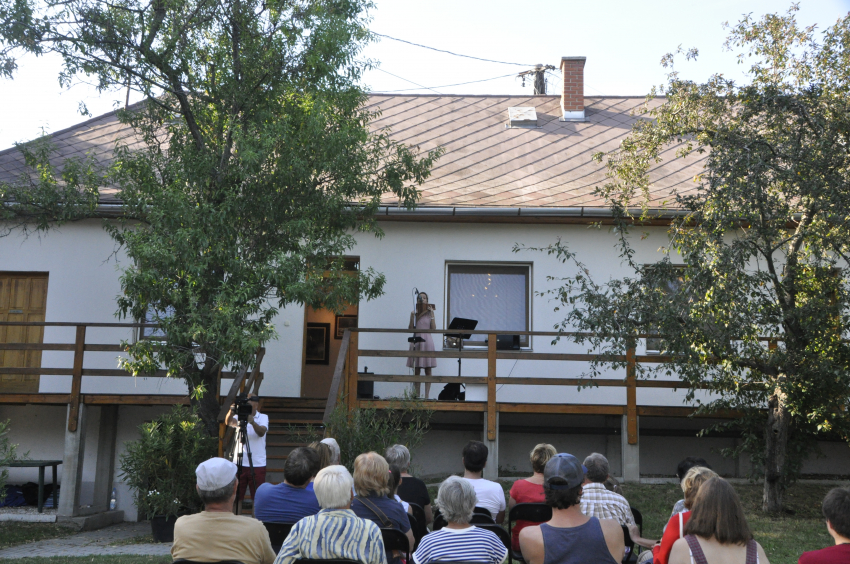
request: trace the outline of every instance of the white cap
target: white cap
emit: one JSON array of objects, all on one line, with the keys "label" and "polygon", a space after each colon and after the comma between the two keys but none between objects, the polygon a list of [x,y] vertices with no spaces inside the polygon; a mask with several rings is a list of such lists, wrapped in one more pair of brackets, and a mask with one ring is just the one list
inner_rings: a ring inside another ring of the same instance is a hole
[{"label": "white cap", "polygon": [[216,457],[203,462],[196,467],[197,486],[200,490],[207,491],[213,491],[224,487],[231,483],[236,476],[237,466],[232,462],[223,458]]},{"label": "white cap", "polygon": [[339,464],[340,460],[340,448],[337,442],[334,438],[325,438],[319,442],[326,444],[330,448],[334,460],[332,462],[335,464]]}]

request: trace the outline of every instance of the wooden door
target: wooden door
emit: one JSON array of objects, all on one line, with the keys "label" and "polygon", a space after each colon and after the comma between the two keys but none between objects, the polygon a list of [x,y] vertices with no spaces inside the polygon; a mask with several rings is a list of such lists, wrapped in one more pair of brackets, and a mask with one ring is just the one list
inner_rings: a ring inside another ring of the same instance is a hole
[{"label": "wooden door", "polygon": [[[18,273],[0,272],[0,321],[43,322],[45,317],[48,277],[47,273]],[[13,393],[39,393],[39,374],[0,374],[0,392]],[[0,326],[0,343],[43,343],[43,326]],[[41,351],[0,351],[0,367],[22,367],[39,368],[41,364]]]}]

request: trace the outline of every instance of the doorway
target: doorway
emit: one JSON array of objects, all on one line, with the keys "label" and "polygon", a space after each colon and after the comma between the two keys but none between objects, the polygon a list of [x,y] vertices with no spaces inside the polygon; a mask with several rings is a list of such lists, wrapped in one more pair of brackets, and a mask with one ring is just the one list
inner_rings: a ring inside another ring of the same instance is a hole
[{"label": "doorway", "polygon": [[[359,304],[351,304],[340,315],[325,309],[317,309],[307,306],[305,310],[304,336],[302,353],[301,398],[327,398],[335,370],[345,328],[357,327]],[[347,271],[356,272],[359,268],[359,257],[345,257],[345,267]]]},{"label": "doorway", "polygon": [[[0,321],[9,322],[43,322],[45,319],[48,273],[22,273],[0,272]],[[41,344],[43,340],[44,328],[40,326],[0,326],[0,343],[11,343]],[[0,393],[38,393],[40,378],[39,374],[0,374]],[[41,350],[0,350],[0,367],[41,368]]]}]

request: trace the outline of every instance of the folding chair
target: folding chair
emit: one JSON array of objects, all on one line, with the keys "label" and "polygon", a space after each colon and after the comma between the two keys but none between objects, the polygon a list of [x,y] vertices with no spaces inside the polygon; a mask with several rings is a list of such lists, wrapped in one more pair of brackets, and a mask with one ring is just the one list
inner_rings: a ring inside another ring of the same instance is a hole
[{"label": "folding chair", "polygon": [[[552,517],[552,511],[551,507],[543,503],[519,503],[509,510],[507,519],[508,523],[508,535],[512,538],[512,530],[513,522],[520,520],[528,521],[537,524],[549,521]],[[514,560],[525,563],[522,554],[509,548],[511,560]]]},{"label": "folding chair", "polygon": [[423,508],[419,505],[414,503],[409,503],[412,511],[412,517],[410,520],[415,541],[414,550],[418,547],[420,540],[428,533],[427,526],[427,518]]},{"label": "folding chair", "polygon": [[385,547],[388,552],[395,550],[401,551],[405,554],[407,562],[411,562],[410,555],[410,547],[408,538],[405,533],[393,528],[380,528]]},{"label": "folding chair", "polygon": [[273,550],[276,554],[279,552],[283,543],[294,525],[294,523],[280,523],[262,522],[269,534],[269,536]]}]

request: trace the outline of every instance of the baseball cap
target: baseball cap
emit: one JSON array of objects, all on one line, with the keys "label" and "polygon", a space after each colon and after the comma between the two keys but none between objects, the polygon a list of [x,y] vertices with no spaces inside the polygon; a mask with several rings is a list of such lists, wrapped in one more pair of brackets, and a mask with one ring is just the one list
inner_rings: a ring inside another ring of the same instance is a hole
[{"label": "baseball cap", "polygon": [[200,490],[207,491],[213,491],[224,487],[231,483],[236,476],[237,469],[236,465],[232,462],[223,458],[216,457],[207,460],[198,465],[196,469],[197,486]]},{"label": "baseball cap", "polygon": [[579,462],[577,458],[570,454],[564,453],[559,453],[549,460],[546,465],[544,471],[544,484],[549,488],[555,490],[564,490],[574,488],[583,483],[587,468]]}]

